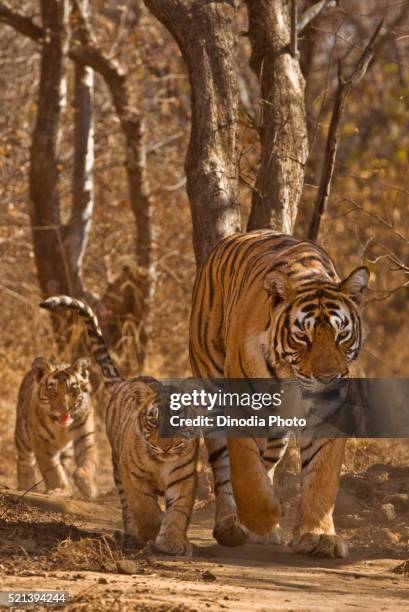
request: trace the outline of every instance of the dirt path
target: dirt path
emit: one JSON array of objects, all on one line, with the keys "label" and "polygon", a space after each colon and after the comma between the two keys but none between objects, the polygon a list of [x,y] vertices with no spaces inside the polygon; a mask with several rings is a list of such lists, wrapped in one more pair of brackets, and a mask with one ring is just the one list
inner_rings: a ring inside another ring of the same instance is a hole
[{"label": "dirt path", "polygon": [[67,610],[139,610],[171,611],[234,610],[240,611],[285,610],[336,610],[353,609],[402,610],[409,607],[409,583],[407,575],[392,572],[400,563],[397,558],[387,558],[379,548],[356,546],[348,560],[324,560],[295,555],[285,546],[248,545],[237,548],[224,548],[217,545],[211,537],[212,515],[211,504],[195,512],[189,536],[197,548],[193,559],[172,559],[156,556],[148,549],[141,551],[127,547],[115,530],[120,528],[120,513],[114,496],[107,496],[97,503],[51,498],[44,495],[29,495],[17,504],[18,493],[8,490],[1,495],[0,556],[1,590],[11,589],[24,590],[46,588],[68,591],[71,602]]}]

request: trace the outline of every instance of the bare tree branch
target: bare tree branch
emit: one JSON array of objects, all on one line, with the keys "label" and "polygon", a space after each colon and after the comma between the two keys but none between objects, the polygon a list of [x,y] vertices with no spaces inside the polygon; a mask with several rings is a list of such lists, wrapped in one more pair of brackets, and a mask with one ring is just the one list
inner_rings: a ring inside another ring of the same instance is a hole
[{"label": "bare tree branch", "polygon": [[42,21],[51,35],[44,39],[41,56],[40,81],[36,120],[32,138],[30,169],[30,195],[32,203],[31,218],[34,250],[40,286],[45,297],[57,292],[65,292],[69,289],[70,279],[66,263],[61,233],[60,204],[58,189],[59,174],[58,157],[59,123],[63,98],[65,71],[65,61],[68,45],[67,25],[68,21],[67,2],[56,0],[51,1],[41,0]]},{"label": "bare tree branch", "polygon": [[35,23],[30,17],[20,14],[12,9],[4,2],[0,2],[0,22],[10,26],[21,34],[30,38],[36,42],[41,43],[43,39],[43,28]]},{"label": "bare tree branch", "polygon": [[341,200],[351,204],[355,209],[359,210],[369,217],[374,219],[383,225],[391,231],[393,235],[398,238],[402,241],[408,244],[409,242],[409,238],[400,231],[396,229],[392,223],[375,212],[366,209],[351,198],[343,196]]},{"label": "bare tree branch", "polygon": [[290,17],[287,4],[281,0],[246,0],[249,17],[249,37],[251,45],[250,65],[260,82],[261,94],[261,115],[259,131],[261,147],[260,162],[248,224],[248,230],[270,227],[278,231],[292,234],[299,202],[302,194],[305,166],[308,150],[305,110],[304,81],[301,71],[298,58],[290,53]]},{"label": "bare tree branch", "polygon": [[374,53],[374,48],[375,42],[383,24],[383,19],[377,26],[364,50],[360,56],[352,72],[347,79],[342,72],[342,63],[339,61],[338,70],[338,85],[335,97],[334,105],[329,128],[319,189],[311,221],[308,232],[308,239],[316,242],[319,232],[321,221],[326,209],[328,200],[330,194],[331,184],[339,141],[339,128],[345,108],[347,98],[353,87],[362,80]]},{"label": "bare tree branch", "polygon": [[[61,222],[59,186],[59,138],[61,113],[65,100],[65,73],[68,44],[68,0],[41,0],[40,4],[43,28],[48,34],[44,39],[41,49],[40,78],[36,119],[31,141],[29,183],[31,204],[30,217],[34,253],[39,284],[44,297],[60,293],[73,293],[73,281],[67,259],[63,239],[64,228]],[[60,317],[54,314],[51,318],[58,344],[64,343],[66,336],[60,325]]]},{"label": "bare tree branch", "polygon": [[204,2],[200,0],[144,0],[146,6],[168,30],[177,42],[187,66],[191,90],[191,135],[185,165],[187,188],[192,213],[194,250],[197,262],[201,263],[215,244],[225,237],[240,230],[240,208],[238,200],[238,172],[236,142],[238,96],[235,69],[235,40],[233,26],[235,11],[235,2]]},{"label": "bare tree branch", "polygon": [[[92,68],[103,77],[109,89],[125,140],[126,160],[126,170],[128,182],[130,204],[134,215],[136,228],[136,249],[137,267],[136,271],[125,266],[115,283],[121,288],[126,287],[127,302],[134,319],[138,345],[141,349],[137,356],[141,367],[147,340],[145,328],[154,286],[155,273],[152,255],[153,232],[151,215],[152,209],[151,195],[147,177],[145,141],[145,127],[143,118],[132,101],[126,73],[117,63],[102,52],[94,40],[87,17],[78,1],[73,0],[77,18],[73,33],[72,42],[69,56],[79,63]],[[122,314],[126,319],[126,305],[121,302]],[[136,301],[134,287],[139,296]],[[106,295],[113,293],[109,287]]]},{"label": "bare tree branch", "polygon": [[297,34],[298,33],[297,26],[297,17],[298,13],[297,8],[297,0],[291,0],[290,19],[290,52],[292,57],[296,57],[298,53]]},{"label": "bare tree branch", "polygon": [[299,20],[297,26],[297,33],[299,34],[303,32],[310,24],[314,20],[318,17],[325,11],[330,8],[337,6],[337,0],[321,0],[304,11]]},{"label": "bare tree branch", "polygon": [[[78,286],[74,288],[76,295],[81,295],[82,291],[81,274],[82,261],[86,250],[91,225],[94,201],[93,196],[94,137],[93,112],[93,97],[94,75],[91,68],[76,61],[74,77],[74,154],[71,215],[67,224],[64,242],[72,277],[76,280]],[[71,13],[72,26],[78,17],[74,7]],[[83,3],[83,10],[88,11],[88,0]],[[75,38],[76,28],[72,27]]]},{"label": "bare tree branch", "polygon": [[[117,318],[129,320],[127,309],[132,313],[140,363],[143,358],[147,340],[145,328],[155,277],[152,258],[151,196],[147,178],[143,119],[131,101],[125,72],[116,62],[103,53],[93,39],[82,3],[74,0],[75,18],[72,23],[73,33],[67,55],[78,64],[77,79],[83,80],[86,70],[93,69],[103,77],[110,91],[126,143],[126,167],[131,208],[134,214],[137,233],[136,249],[137,263],[136,271],[124,266],[115,284],[115,302],[122,309]],[[34,243],[44,250],[53,235],[57,235],[58,245],[52,244],[48,253],[42,257],[39,270],[48,265],[56,266],[61,254],[62,262],[52,290],[40,279],[40,284],[46,293],[77,293],[82,291],[79,270],[88,232],[92,205],[92,200],[89,193],[79,195],[79,190],[87,190],[86,183],[90,173],[90,158],[84,163],[83,151],[77,151],[75,164],[78,174],[71,217],[67,227],[62,227],[59,212],[57,184],[58,180],[58,167],[56,154],[50,163],[32,163],[32,198],[41,203],[41,189],[47,188],[47,180],[43,185],[42,180],[53,173],[52,189],[53,205],[45,216],[38,217],[35,207],[33,221]],[[0,22],[6,23],[37,42],[42,43],[42,61],[53,64],[46,69],[55,81],[60,65],[55,54],[51,57],[49,46],[61,44],[67,45],[68,38],[61,39],[59,32],[50,42],[44,34],[45,29],[33,23],[30,19],[10,9],[0,1]],[[51,153],[55,148],[58,119],[57,109],[50,103],[48,108],[41,104],[42,114],[38,118],[33,142],[32,153],[38,160],[45,145]],[[82,136],[89,142],[92,133],[89,115],[88,126]],[[66,279],[69,285],[58,290],[57,277]],[[137,289],[137,298],[131,298],[131,285]],[[47,207],[48,198],[42,202],[43,212]],[[50,141],[41,136],[42,132],[50,135]],[[55,92],[59,91],[50,82],[49,86]],[[63,0],[54,0],[50,5],[58,4]],[[124,295],[117,292],[126,286]],[[89,98],[90,94],[89,88],[84,94]],[[122,329],[117,328],[116,335],[121,334]],[[110,341],[116,342],[111,333]],[[86,103],[90,111],[90,99]],[[82,123],[76,128],[83,130]],[[48,0],[41,0],[46,6]]]}]

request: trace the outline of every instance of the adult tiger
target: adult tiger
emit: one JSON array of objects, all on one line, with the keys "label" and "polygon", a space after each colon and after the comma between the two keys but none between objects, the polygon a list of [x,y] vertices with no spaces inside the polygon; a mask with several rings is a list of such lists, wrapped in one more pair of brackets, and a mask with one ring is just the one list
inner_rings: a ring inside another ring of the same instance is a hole
[{"label": "adult tiger", "polygon": [[[358,356],[362,340],[359,305],[370,274],[365,267],[359,267],[341,282],[331,260],[325,251],[315,244],[267,230],[261,230],[227,238],[218,244],[210,254],[198,274],[194,288],[190,330],[190,357],[194,375],[203,378],[297,378],[301,386],[313,392],[318,391],[335,379],[348,377],[350,364]],[[214,535],[221,544],[234,545],[245,542],[248,534],[239,521],[253,532],[274,538],[280,514],[280,504],[274,495],[266,469],[270,467],[270,478],[287,445],[287,439],[267,440],[206,438],[214,480],[216,507]],[[295,551],[334,557],[345,557],[348,553],[347,543],[335,533],[332,515],[344,451],[344,440],[301,439],[302,493],[299,516],[292,543]]]}]

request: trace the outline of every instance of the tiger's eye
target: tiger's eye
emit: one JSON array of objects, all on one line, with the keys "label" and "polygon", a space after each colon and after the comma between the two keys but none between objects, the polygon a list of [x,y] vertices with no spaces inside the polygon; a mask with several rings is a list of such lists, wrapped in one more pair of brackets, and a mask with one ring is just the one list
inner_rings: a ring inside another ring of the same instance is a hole
[{"label": "tiger's eye", "polygon": [[342,332],[339,332],[338,334],[338,338],[343,339],[347,337],[348,336],[348,332],[346,331]]}]

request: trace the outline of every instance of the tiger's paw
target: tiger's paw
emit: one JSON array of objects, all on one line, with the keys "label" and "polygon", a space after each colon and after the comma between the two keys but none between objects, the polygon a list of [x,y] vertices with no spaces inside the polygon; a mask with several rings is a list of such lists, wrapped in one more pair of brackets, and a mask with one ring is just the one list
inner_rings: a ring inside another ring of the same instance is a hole
[{"label": "tiger's paw", "polygon": [[60,488],[47,489],[46,493],[51,496],[55,496],[67,498],[71,498],[73,495],[73,493],[71,489],[67,487],[58,487]]},{"label": "tiger's paw", "polygon": [[281,528],[278,524],[272,531],[264,535],[260,535],[253,532],[249,532],[249,542],[252,543],[267,545],[270,544],[279,545],[283,543],[283,533]]},{"label": "tiger's paw", "polygon": [[165,536],[160,537],[158,536],[154,544],[154,550],[159,553],[167,555],[192,557],[194,549],[193,545],[186,539],[172,539]]},{"label": "tiger's paw", "polygon": [[90,477],[82,468],[78,468],[73,475],[75,483],[82,494],[86,497],[92,499],[96,498],[98,494],[98,490],[96,485],[94,481]]},{"label": "tiger's paw", "polygon": [[239,521],[238,517],[234,514],[227,515],[220,520],[216,522],[213,532],[213,536],[221,546],[236,546],[243,545],[248,541],[249,535],[248,531]]},{"label": "tiger's paw", "polygon": [[346,558],[349,553],[347,542],[341,537],[334,534],[333,535],[325,534],[318,534],[307,532],[294,537],[291,543],[294,552],[316,556],[330,558]]}]

